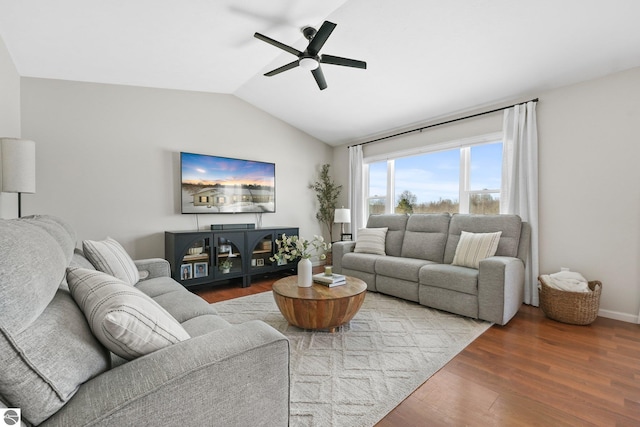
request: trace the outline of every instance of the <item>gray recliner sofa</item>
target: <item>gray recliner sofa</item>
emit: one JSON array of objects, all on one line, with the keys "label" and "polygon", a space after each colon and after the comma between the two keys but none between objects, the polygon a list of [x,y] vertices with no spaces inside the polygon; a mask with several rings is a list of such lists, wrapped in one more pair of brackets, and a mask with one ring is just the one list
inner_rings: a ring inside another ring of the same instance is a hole
[{"label": "gray recliner sofa", "polygon": [[[388,228],[385,243],[385,255],[353,252],[357,242],[338,242],[333,245],[333,267],[335,272],[360,278],[366,282],[369,290],[386,294],[416,302],[423,305],[461,315],[504,325],[516,314],[523,301],[525,264],[530,244],[530,226],[516,215],[414,214],[410,215],[389,214],[369,216],[366,228]],[[481,233],[502,232],[495,255],[480,261],[478,269],[451,264],[462,232]]]},{"label": "gray recliner sofa", "polygon": [[168,262],[162,259],[136,260],[136,266],[148,276],[134,285],[172,315],[192,337],[129,361],[114,356],[95,338],[81,310],[70,294],[65,277],[67,266],[94,268],[80,250],[76,249],[75,232],[64,222],[48,215],[12,220],[0,220],[0,408],[21,408],[23,425],[64,426],[258,426],[287,426],[289,421],[289,342],[283,335],[263,322],[255,321],[232,325],[222,319],[210,305],[170,278]]}]

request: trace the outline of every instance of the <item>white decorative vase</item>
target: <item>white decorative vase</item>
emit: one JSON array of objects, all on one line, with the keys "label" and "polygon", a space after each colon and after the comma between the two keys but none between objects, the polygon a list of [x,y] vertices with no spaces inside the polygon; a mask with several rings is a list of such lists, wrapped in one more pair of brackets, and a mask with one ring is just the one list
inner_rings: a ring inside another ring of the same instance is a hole
[{"label": "white decorative vase", "polygon": [[312,265],[311,261],[307,258],[302,258],[298,263],[298,268],[297,272],[298,278],[298,287],[312,287]]}]

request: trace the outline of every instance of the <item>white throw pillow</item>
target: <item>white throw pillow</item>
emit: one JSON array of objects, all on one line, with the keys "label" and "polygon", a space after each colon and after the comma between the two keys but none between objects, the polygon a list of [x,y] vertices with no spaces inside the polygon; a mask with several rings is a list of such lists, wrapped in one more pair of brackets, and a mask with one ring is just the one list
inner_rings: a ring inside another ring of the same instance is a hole
[{"label": "white throw pillow", "polygon": [[354,252],[361,253],[367,253],[381,255],[386,255],[385,249],[386,235],[388,228],[363,228],[358,230],[358,232]]},{"label": "white throw pillow", "polygon": [[113,353],[125,359],[130,360],[170,345],[191,338],[184,329],[170,314],[148,296],[137,289],[103,272],[81,268],[67,268],[67,280],[71,294],[83,312],[93,333],[99,341]]},{"label": "white throw pillow", "polygon": [[83,240],[83,251],[86,257],[93,265],[98,270],[120,279],[126,283],[133,286],[141,279],[137,268],[135,264],[124,248],[114,239],[108,237],[104,241],[99,241]]},{"label": "white throw pillow", "polygon": [[473,233],[462,231],[456,250],[452,264],[467,267],[478,269],[481,260],[495,255],[502,231],[491,233]]}]

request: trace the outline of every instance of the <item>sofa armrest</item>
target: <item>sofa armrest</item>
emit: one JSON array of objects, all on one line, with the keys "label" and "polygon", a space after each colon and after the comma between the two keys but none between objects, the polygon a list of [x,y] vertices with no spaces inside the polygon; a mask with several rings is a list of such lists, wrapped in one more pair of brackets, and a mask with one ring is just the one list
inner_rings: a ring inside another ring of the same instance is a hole
[{"label": "sofa armrest", "polygon": [[524,263],[519,258],[495,256],[479,261],[478,290],[479,318],[504,326],[518,311],[523,301],[524,291]]},{"label": "sofa armrest", "polygon": [[171,273],[170,270],[170,266],[169,262],[164,259],[160,258],[149,258],[151,259],[134,260],[134,263],[140,272],[146,271],[149,273],[148,276],[140,280],[146,280],[158,277],[170,277]]},{"label": "sofa armrest", "polygon": [[287,426],[289,418],[289,344],[287,338],[262,321],[249,321],[192,338],[128,362],[102,374],[82,385],[76,394],[62,409],[43,424],[47,426],[69,426],[160,425],[164,426],[191,425],[224,426]]},{"label": "sofa armrest", "polygon": [[342,273],[342,258],[346,253],[353,252],[355,247],[356,241],[340,241],[332,244],[332,257],[333,271],[336,273]]}]

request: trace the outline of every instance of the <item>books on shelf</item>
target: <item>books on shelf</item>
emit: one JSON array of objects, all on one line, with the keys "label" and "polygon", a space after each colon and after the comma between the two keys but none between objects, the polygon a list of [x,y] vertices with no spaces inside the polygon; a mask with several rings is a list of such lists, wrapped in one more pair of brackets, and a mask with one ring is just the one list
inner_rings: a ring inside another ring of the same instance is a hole
[{"label": "books on shelf", "polygon": [[346,276],[338,274],[327,275],[323,273],[313,275],[314,282],[330,287],[342,285],[346,284]]},{"label": "books on shelf", "polygon": [[208,260],[208,256],[209,256],[207,252],[202,252],[204,253],[190,254],[186,254],[182,257],[185,261],[204,260]]}]

